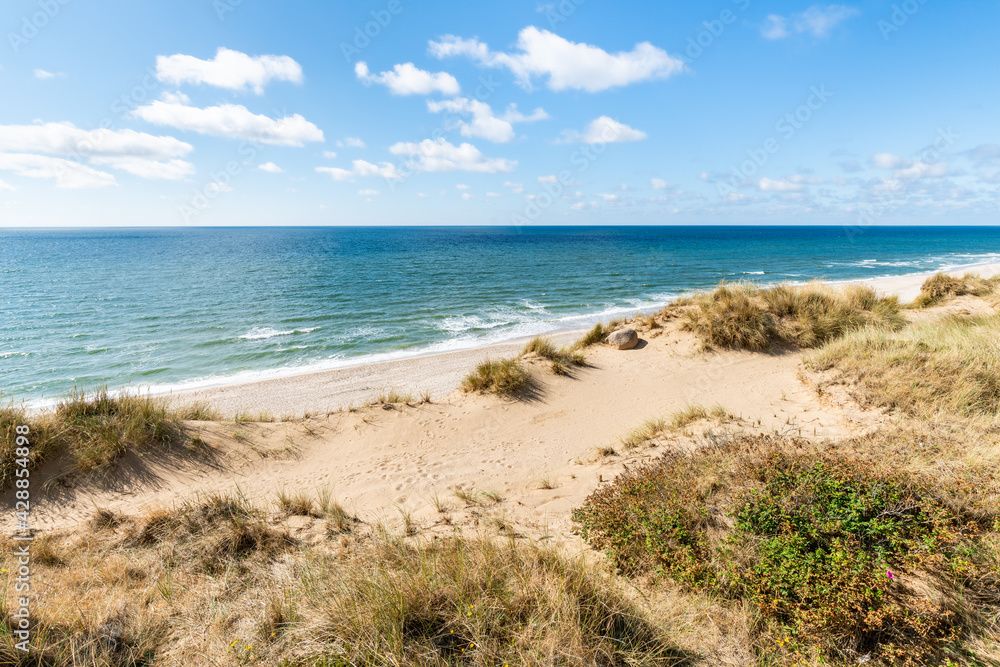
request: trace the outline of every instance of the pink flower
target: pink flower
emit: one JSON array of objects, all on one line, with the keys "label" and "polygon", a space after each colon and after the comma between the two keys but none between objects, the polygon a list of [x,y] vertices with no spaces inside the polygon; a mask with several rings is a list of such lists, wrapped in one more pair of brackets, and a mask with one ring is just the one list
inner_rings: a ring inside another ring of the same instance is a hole
[{"label": "pink flower", "polygon": [[888,578],[891,580],[895,578],[895,575],[889,570],[887,570],[886,573]]}]

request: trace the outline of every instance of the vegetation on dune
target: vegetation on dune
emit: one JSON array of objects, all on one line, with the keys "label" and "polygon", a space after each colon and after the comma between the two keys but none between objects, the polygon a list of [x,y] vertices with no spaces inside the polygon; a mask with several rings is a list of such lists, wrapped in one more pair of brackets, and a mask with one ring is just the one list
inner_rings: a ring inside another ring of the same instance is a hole
[{"label": "vegetation on dune", "polygon": [[1000,276],[988,278],[983,278],[975,274],[967,273],[960,278],[956,278],[943,273],[938,273],[925,280],[921,288],[921,292],[911,305],[916,308],[924,308],[939,304],[951,298],[967,295],[982,297],[992,295],[1000,282]]},{"label": "vegetation on dune", "polygon": [[1000,333],[1000,315],[979,317],[948,316],[930,321],[912,323],[901,331],[892,331],[879,327],[866,327],[830,343],[807,358],[807,366],[820,371],[835,369],[839,376],[853,383],[852,390],[867,404],[900,409],[914,415],[925,416],[942,411],[960,415],[997,417],[1000,412],[1000,349],[996,346]]},{"label": "vegetation on dune", "polygon": [[[565,557],[556,548],[488,538],[427,540],[399,538],[383,533],[352,535],[354,523],[344,532],[327,519],[328,548],[298,543],[259,509],[237,495],[215,495],[136,517],[101,511],[83,535],[55,537],[47,547],[53,557],[35,565],[39,599],[32,621],[36,640],[32,663],[56,666],[93,665],[193,664],[211,654],[223,664],[314,665],[552,665],[554,660],[567,664],[676,665],[683,659],[663,627],[608,573],[577,557]],[[22,665],[10,633],[10,607],[4,607],[0,628],[0,663]],[[3,549],[0,564],[11,569],[12,550]]]},{"label": "vegetation on dune", "polygon": [[127,452],[190,443],[182,427],[182,421],[218,418],[214,412],[200,404],[174,409],[164,401],[145,396],[125,393],[113,396],[106,387],[92,394],[75,392],[60,402],[54,411],[34,414],[13,403],[0,407],[0,489],[11,485],[15,469],[16,451],[16,425],[30,426],[29,469],[35,469],[44,462],[61,457],[67,459],[68,473],[75,474],[107,468]]},{"label": "vegetation on dune", "polygon": [[570,366],[583,366],[586,362],[584,353],[578,349],[572,348],[558,348],[550,339],[543,337],[536,337],[527,343],[521,353],[521,357],[532,355],[540,357],[549,361],[553,372],[560,375],[568,375]]},{"label": "vegetation on dune", "polygon": [[[956,503],[957,486],[888,468],[874,459],[854,458],[812,449],[803,441],[747,436],[725,445],[688,455],[672,453],[655,462],[634,468],[591,495],[574,516],[590,544],[605,551],[620,570],[631,575],[648,572],[741,604],[748,604],[762,617],[758,653],[763,661],[816,660],[918,665],[943,663],[945,657],[958,655],[957,643],[988,630],[983,621],[996,613],[999,557],[994,532],[988,540],[983,533],[1000,529],[995,508]],[[855,441],[849,445],[865,449],[866,443]]]},{"label": "vegetation on dune", "polygon": [[764,288],[748,283],[724,283],[711,292],[696,295],[685,302],[683,313],[682,327],[697,334],[705,345],[753,350],[765,350],[781,343],[804,348],[815,347],[865,325],[877,324],[890,328],[899,328],[903,323],[896,297],[879,297],[873,288],[854,285],[840,289],[816,283],[798,286],[786,285]]},{"label": "vegetation on dune", "polygon": [[498,360],[487,359],[478,365],[463,381],[462,390],[466,392],[491,393],[503,397],[516,397],[530,391],[534,384],[532,377],[518,357]]}]

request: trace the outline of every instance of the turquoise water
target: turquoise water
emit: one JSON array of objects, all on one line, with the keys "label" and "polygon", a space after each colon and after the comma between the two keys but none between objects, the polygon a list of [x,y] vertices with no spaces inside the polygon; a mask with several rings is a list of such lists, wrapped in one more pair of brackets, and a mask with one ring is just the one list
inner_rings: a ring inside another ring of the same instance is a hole
[{"label": "turquoise water", "polygon": [[0,230],[0,388],[5,396],[31,400],[57,397],[75,387],[139,385],[160,389],[201,386],[483,345],[507,339],[586,326],[598,320],[659,306],[683,292],[711,287],[720,280],[802,281],[814,278],[841,280],[897,275],[1000,260],[1000,228],[946,228],[737,227],[495,228],[201,228],[137,230]]}]

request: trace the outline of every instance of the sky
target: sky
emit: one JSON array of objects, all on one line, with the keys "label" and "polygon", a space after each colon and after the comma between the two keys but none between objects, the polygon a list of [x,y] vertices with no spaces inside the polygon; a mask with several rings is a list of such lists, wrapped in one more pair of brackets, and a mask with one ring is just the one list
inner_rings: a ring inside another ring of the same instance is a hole
[{"label": "sky", "polygon": [[588,0],[475,2],[447,0],[306,1],[226,0],[5,0],[0,12],[0,226],[453,225],[678,224],[997,224],[1000,169],[999,2],[864,0],[842,4],[755,0],[671,1]]}]

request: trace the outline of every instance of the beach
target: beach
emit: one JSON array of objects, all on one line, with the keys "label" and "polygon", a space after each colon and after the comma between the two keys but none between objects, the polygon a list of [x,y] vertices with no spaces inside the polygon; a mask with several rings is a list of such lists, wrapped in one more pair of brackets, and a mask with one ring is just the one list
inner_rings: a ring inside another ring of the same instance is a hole
[{"label": "beach", "polygon": [[[268,412],[275,416],[287,415],[320,414],[362,404],[392,390],[418,397],[426,391],[435,399],[442,399],[458,389],[463,379],[475,365],[486,359],[507,357],[519,353],[529,338],[520,338],[504,343],[446,353],[430,354],[416,357],[319,372],[299,374],[245,383],[232,384],[171,394],[172,399],[180,403],[204,401],[225,414]],[[932,272],[857,282],[874,286],[883,295],[897,295],[902,303],[909,303],[919,294],[921,285]],[[990,276],[1000,273],[1000,264],[981,264],[960,267],[948,273],[957,276],[969,272]],[[579,338],[583,330],[569,330],[551,335],[552,340],[561,346]]]}]

